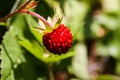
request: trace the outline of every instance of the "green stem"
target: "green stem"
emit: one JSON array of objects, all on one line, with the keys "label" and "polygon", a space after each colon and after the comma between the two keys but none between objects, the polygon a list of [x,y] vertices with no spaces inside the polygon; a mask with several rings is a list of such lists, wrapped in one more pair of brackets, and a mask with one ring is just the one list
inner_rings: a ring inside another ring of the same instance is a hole
[{"label": "green stem", "polygon": [[56,80],[54,79],[53,68],[53,63],[49,63],[48,65],[49,73],[49,80]]}]

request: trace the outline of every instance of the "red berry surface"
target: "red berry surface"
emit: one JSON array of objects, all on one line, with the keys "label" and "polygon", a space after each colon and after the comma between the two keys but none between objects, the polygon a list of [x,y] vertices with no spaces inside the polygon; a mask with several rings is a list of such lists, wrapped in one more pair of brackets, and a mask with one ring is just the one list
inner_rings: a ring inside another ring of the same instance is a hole
[{"label": "red berry surface", "polygon": [[43,37],[43,44],[47,50],[55,54],[59,54],[66,53],[69,49],[70,47],[71,49],[72,43],[72,34],[71,34],[69,29],[65,26],[62,24],[61,24],[57,27],[59,28],[54,29],[52,32],[44,34]]}]

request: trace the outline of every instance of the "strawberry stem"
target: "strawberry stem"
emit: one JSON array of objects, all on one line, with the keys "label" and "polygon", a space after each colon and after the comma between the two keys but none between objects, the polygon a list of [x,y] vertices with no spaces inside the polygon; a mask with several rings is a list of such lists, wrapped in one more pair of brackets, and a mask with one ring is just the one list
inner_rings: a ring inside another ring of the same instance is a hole
[{"label": "strawberry stem", "polygon": [[49,75],[49,80],[56,80],[54,79],[53,68],[53,63],[49,63],[48,65]]},{"label": "strawberry stem", "polygon": [[52,28],[52,25],[44,18],[38,14],[32,11],[26,9],[19,11],[22,13],[26,13],[31,15],[39,19],[45,23],[45,24],[51,28]]}]

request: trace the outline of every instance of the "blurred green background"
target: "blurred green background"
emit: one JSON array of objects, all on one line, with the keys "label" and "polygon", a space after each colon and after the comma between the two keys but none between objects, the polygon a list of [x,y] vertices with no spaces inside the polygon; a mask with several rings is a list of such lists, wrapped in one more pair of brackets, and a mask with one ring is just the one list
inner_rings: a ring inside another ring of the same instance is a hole
[{"label": "blurred green background", "polygon": [[[65,54],[58,56],[60,55],[55,55],[51,53],[49,57],[45,57],[46,55],[42,43],[41,38],[42,40],[42,34],[37,33],[36,31],[28,27],[32,26],[39,27],[37,19],[30,15],[26,14],[17,14],[10,18],[6,21],[4,22],[0,22],[0,42],[1,54],[0,59],[2,60],[1,63],[1,80],[52,80],[51,75],[54,77],[54,80],[120,80],[120,0],[39,0],[39,2],[37,6],[33,9],[30,9],[47,19],[48,16],[52,17],[55,14],[54,9],[56,7],[62,10],[63,16],[62,24],[63,23],[71,30],[73,37],[73,44],[71,49]],[[0,3],[0,18],[3,17],[13,11],[21,4],[26,2],[28,0],[1,0]]]}]

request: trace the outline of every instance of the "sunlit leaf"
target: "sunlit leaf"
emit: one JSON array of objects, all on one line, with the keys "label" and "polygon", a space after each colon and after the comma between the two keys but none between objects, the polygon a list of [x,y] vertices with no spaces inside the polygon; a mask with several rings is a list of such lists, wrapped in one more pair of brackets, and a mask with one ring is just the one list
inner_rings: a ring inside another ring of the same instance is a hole
[{"label": "sunlit leaf", "polygon": [[75,56],[74,56],[72,61],[72,65],[74,72],[73,72],[75,75],[76,76],[80,79],[83,80],[88,80],[89,78],[87,67],[87,54],[85,45],[81,44],[77,44],[75,47],[75,52],[76,52]]},{"label": "sunlit leaf", "polygon": [[2,55],[2,64],[1,65],[2,69],[1,73],[2,71],[2,80],[15,80],[14,71],[15,67],[16,69],[18,65],[25,61],[24,57],[23,57],[21,49],[18,43],[16,38],[14,38],[16,37],[12,35],[12,30],[8,32],[7,32],[5,36],[4,35],[4,39],[2,45],[2,50],[1,55],[2,53],[1,57]]},{"label": "sunlit leaf", "polygon": [[120,77],[113,75],[101,75],[99,76],[98,76],[96,80],[119,80],[120,78]]},{"label": "sunlit leaf", "polygon": [[43,52],[43,50],[41,46],[36,42],[32,42],[32,43],[27,40],[24,39],[24,40],[19,41],[19,42],[21,45],[23,47],[27,50],[37,58],[41,60],[42,60]]}]

